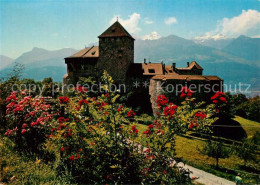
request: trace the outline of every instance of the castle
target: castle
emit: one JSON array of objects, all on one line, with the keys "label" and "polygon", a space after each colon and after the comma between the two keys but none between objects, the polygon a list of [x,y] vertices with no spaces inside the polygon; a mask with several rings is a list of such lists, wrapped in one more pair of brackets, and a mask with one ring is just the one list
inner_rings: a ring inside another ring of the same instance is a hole
[{"label": "castle", "polygon": [[175,62],[170,65],[166,65],[162,63],[152,63],[148,62],[144,59],[143,63],[134,63],[134,42],[135,40],[117,20],[113,25],[112,25],[99,36],[99,46],[94,46],[86,48],[64,59],[67,66],[67,73],[63,79],[63,83],[67,84],[71,83],[74,84],[78,81],[80,77],[86,77],[91,76],[100,77],[105,69],[112,77],[116,83],[124,83],[129,85],[137,79],[140,81],[149,81],[149,88],[146,89],[142,87],[135,89],[135,95],[132,99],[135,103],[130,104],[134,106],[138,102],[143,109],[151,109],[154,113],[157,107],[156,102],[156,98],[158,94],[162,93],[163,88],[168,84],[179,84],[188,85],[193,84],[200,85],[198,84],[207,85],[210,90],[206,96],[204,92],[200,95],[204,98],[213,91],[221,91],[223,80],[216,76],[207,76],[203,75],[203,69],[197,62],[193,61],[191,63],[187,62],[187,67],[183,68],[176,68]]}]

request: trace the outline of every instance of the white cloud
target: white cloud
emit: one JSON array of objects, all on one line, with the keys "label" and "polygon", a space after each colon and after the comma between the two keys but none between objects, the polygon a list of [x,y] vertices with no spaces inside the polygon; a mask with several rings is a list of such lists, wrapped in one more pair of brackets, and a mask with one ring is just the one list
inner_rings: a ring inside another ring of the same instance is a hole
[{"label": "white cloud", "polygon": [[221,34],[215,34],[215,35],[210,32],[206,32],[204,36],[199,36],[194,38],[197,40],[201,40],[214,39],[214,40],[227,39],[227,37],[225,35]]},{"label": "white cloud", "polygon": [[119,16],[115,15],[110,21],[110,24],[113,24],[117,19],[118,16],[118,20],[126,29],[128,31],[131,33],[136,33],[140,31],[142,29],[138,27],[139,21],[141,17],[141,15],[137,13],[133,13],[131,16],[130,14],[128,19],[123,19],[118,15]]},{"label": "white cloud", "polygon": [[156,40],[162,37],[161,36],[160,34],[159,34],[155,31],[151,32],[150,34],[146,35],[141,39],[145,40]]},{"label": "white cloud", "polygon": [[239,16],[231,18],[232,19],[224,18],[222,22],[221,24],[220,22],[220,26],[222,29],[221,33],[225,35],[238,36],[242,34],[246,34],[250,29],[253,29],[260,25],[260,12],[259,12],[256,10],[251,10],[251,9],[247,11],[243,10],[242,12]]},{"label": "white cloud", "polygon": [[144,17],[145,24],[153,24],[154,22],[147,17],[145,19]]},{"label": "white cloud", "polygon": [[216,40],[218,39],[222,39],[228,37],[237,37],[241,35],[245,35],[250,33],[255,32],[255,35],[259,34],[260,26],[260,14],[257,10],[253,10],[249,9],[250,10],[242,10],[242,13],[239,15],[229,19],[230,18],[223,18],[220,22],[219,20],[215,30],[211,32],[207,32],[204,36],[200,37],[195,37],[198,39],[207,39],[211,38]]},{"label": "white cloud", "polygon": [[[260,35],[255,35],[253,36],[251,37],[253,38],[260,38]],[[260,1],[260,0],[259,0],[259,1]]]},{"label": "white cloud", "polygon": [[172,24],[176,24],[177,23],[177,19],[174,17],[170,17],[164,20],[165,24],[169,25]]}]

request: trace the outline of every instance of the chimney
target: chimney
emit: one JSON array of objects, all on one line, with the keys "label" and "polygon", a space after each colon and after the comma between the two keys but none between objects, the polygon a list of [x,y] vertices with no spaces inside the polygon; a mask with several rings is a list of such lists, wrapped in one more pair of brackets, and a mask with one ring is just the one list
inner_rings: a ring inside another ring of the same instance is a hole
[{"label": "chimney", "polygon": [[176,64],[177,63],[172,63],[172,69],[175,70]]},{"label": "chimney", "polygon": [[187,67],[189,67],[189,62],[187,62]]},{"label": "chimney", "polygon": [[146,58],[144,58],[144,64],[146,64]]}]

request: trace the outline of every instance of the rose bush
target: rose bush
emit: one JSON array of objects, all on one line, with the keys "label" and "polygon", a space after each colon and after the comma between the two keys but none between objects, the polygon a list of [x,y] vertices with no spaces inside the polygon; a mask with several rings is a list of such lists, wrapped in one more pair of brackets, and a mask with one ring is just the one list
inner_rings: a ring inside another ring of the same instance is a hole
[{"label": "rose bush", "polygon": [[47,137],[51,130],[52,124],[51,120],[56,113],[51,112],[50,105],[45,103],[45,100],[42,98],[33,98],[30,96],[26,96],[26,91],[20,92],[12,92],[11,95],[6,98],[7,103],[8,103],[6,111],[6,119],[9,127],[5,133],[8,136],[14,140],[20,150],[30,150],[34,151],[38,150],[39,145],[43,143]]}]

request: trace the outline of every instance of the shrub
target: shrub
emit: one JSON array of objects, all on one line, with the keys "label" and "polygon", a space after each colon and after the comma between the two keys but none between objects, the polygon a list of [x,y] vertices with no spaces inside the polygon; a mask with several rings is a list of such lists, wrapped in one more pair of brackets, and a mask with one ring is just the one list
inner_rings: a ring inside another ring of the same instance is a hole
[{"label": "shrub", "polygon": [[253,98],[252,98],[236,107],[235,110],[237,114],[238,115],[245,118],[256,121],[260,122],[260,97],[258,96]]},{"label": "shrub", "polygon": [[221,119],[229,119],[234,117],[234,114],[232,110],[232,105],[230,101],[230,97],[229,94],[226,94],[222,92],[216,92],[214,96],[211,97],[212,102],[215,104],[216,108],[216,112],[215,116]]},{"label": "shrub", "polygon": [[51,121],[54,115],[50,111],[50,105],[46,104],[43,98],[33,98],[30,96],[26,96],[26,92],[23,91],[19,93],[17,92],[12,92],[10,96],[6,100],[8,104],[6,111],[6,117],[8,128],[5,134],[14,140],[20,150],[28,150],[37,151],[39,145],[43,143],[51,130]]},{"label": "shrub", "polygon": [[235,148],[235,154],[240,158],[244,160],[244,166],[246,166],[248,160],[249,161],[256,161],[256,157],[255,153],[256,149],[256,145],[254,144],[253,140],[244,139],[241,144],[236,145]]},{"label": "shrub", "polygon": [[7,128],[5,116],[6,112],[6,104],[7,106],[6,100],[7,96],[14,90],[12,88],[14,84],[18,84],[18,86],[20,82],[20,78],[22,75],[23,67],[21,64],[15,63],[15,64],[10,73],[6,74],[0,78],[0,122],[1,126],[0,128],[0,132],[2,132]]},{"label": "shrub", "polygon": [[223,141],[213,141],[209,140],[203,147],[202,149],[198,148],[198,152],[199,151],[203,154],[216,159],[216,168],[219,168],[219,159],[223,159],[227,158],[231,155],[232,151],[233,150],[224,146]]}]

